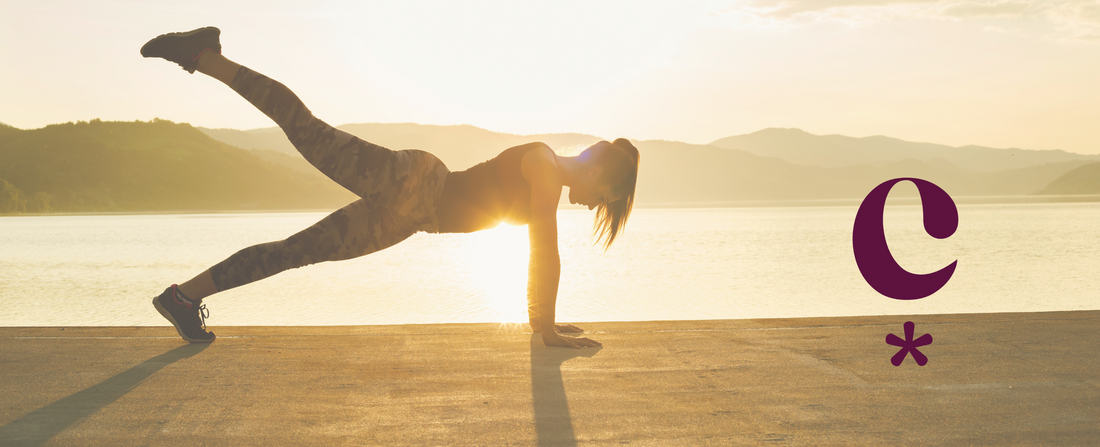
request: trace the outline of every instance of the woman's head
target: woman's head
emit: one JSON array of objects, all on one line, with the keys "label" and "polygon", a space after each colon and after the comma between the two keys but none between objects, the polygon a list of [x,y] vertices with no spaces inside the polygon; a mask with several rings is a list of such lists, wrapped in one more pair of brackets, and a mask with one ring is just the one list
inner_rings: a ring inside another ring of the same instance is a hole
[{"label": "woman's head", "polygon": [[579,155],[580,160],[589,167],[589,172],[597,172],[593,187],[586,190],[574,192],[571,187],[570,196],[571,202],[586,204],[597,209],[594,225],[594,232],[597,237],[597,242],[604,239],[604,249],[608,248],[625,225],[633,205],[640,155],[638,151],[628,140],[620,138],[613,142],[601,141],[589,147]]}]

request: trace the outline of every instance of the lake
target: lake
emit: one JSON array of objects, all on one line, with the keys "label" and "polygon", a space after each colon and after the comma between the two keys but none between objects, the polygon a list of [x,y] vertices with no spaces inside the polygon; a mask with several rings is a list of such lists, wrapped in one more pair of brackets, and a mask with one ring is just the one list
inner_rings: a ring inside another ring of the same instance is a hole
[{"label": "lake", "polygon": [[[924,233],[919,205],[887,206],[885,220],[886,236],[897,262],[913,273],[930,273],[958,260],[956,273],[942,290],[921,300],[899,301],[879,295],[865,283],[855,264],[850,241],[856,206],[677,209],[636,209],[625,232],[607,253],[591,243],[592,211],[565,208],[558,213],[562,271],[558,302],[558,321],[629,321],[954,313],[1022,312],[1100,309],[1097,275],[1100,270],[1100,203],[959,204],[960,227],[952,237],[938,241]],[[182,282],[247,245],[284,238],[322,218],[326,212],[145,215],[0,216],[0,326],[168,325],[149,302],[169,284]],[[390,249],[354,260],[308,266],[207,298],[210,325],[341,325],[526,321],[527,227],[504,226],[474,234],[435,235],[421,233]]]}]

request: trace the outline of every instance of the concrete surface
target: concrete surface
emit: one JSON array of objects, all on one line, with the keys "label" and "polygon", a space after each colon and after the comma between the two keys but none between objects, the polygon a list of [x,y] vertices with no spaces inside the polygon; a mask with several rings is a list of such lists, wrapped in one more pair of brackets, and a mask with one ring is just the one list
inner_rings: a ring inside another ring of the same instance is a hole
[{"label": "concrete surface", "polygon": [[[214,327],[220,338],[210,346],[185,344],[168,327],[0,328],[0,445],[545,445],[1100,445],[1100,311],[753,320],[589,323],[582,325],[604,348],[579,350],[545,348],[517,325],[465,324],[343,327]],[[910,357],[898,368],[888,360],[899,349],[884,342],[888,333],[901,335],[904,321],[916,322],[916,336],[931,332],[935,342],[920,349],[931,360],[922,368]]]}]

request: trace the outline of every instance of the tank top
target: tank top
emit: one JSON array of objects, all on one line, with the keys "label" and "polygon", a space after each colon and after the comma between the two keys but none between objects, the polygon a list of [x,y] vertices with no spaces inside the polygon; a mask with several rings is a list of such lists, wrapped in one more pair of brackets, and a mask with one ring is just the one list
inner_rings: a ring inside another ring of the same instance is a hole
[{"label": "tank top", "polygon": [[531,189],[529,183],[522,177],[521,164],[524,155],[531,150],[543,146],[536,144],[528,144],[507,149],[494,158],[463,171],[448,173],[436,210],[440,233],[461,233],[477,231],[493,227],[501,221],[512,224],[525,224],[529,222]]}]

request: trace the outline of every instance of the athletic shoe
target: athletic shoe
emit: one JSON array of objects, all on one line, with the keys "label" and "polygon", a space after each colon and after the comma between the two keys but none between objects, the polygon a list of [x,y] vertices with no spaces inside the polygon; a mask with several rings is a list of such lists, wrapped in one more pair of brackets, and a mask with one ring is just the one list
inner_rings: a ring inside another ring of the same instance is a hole
[{"label": "athletic shoe", "polygon": [[170,33],[161,35],[149,41],[141,48],[140,52],[143,57],[159,57],[178,64],[185,70],[192,74],[197,68],[197,62],[202,53],[206,51],[212,51],[221,54],[221,47],[219,39],[220,31],[217,27],[205,27],[186,32]]},{"label": "athletic shoe", "polygon": [[206,331],[205,318],[210,315],[205,306],[198,302],[188,301],[178,290],[178,286],[174,284],[153,300],[153,303],[158,312],[172,323],[181,337],[185,340],[192,343],[210,343],[216,338],[215,333]]}]

